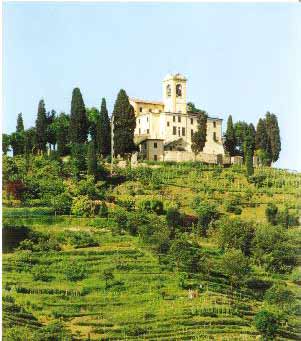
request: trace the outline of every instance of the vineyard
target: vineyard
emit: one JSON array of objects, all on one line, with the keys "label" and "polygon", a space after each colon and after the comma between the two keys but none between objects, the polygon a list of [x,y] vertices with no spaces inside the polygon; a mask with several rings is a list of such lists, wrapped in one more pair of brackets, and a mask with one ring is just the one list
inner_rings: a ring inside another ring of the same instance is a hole
[{"label": "vineyard", "polygon": [[[81,217],[73,215],[59,215],[53,207],[3,207],[4,232],[7,242],[3,256],[3,316],[4,340],[232,340],[253,340],[261,335],[254,321],[255,314],[265,309],[274,313],[279,322],[274,340],[301,340],[300,289],[301,234],[299,224],[301,201],[301,174],[268,168],[256,169],[253,177],[247,179],[244,168],[240,166],[224,168],[193,163],[165,164],[157,162],[134,168],[114,168],[115,178],[107,180],[103,200],[108,212],[89,217]],[[237,285],[224,270],[224,259],[229,241],[221,241],[221,230],[226,223],[223,219],[255,224],[254,242],[246,254],[250,270]],[[282,224],[281,231],[285,244],[296,258],[290,263],[277,254],[276,261],[257,261],[254,249],[261,251],[256,232],[260,224],[267,225],[267,208],[272,204],[278,208],[277,223],[266,228],[276,229]],[[282,285],[289,289],[294,301],[281,305],[269,301],[266,294],[275,285]],[[184,237],[193,245],[192,258],[198,256],[197,266],[189,260],[176,257],[183,252],[174,241]],[[201,203],[214,207],[214,217],[206,230],[199,224]],[[170,234],[167,219],[168,212],[178,212],[182,220]],[[278,260],[284,264],[279,271]]]}]

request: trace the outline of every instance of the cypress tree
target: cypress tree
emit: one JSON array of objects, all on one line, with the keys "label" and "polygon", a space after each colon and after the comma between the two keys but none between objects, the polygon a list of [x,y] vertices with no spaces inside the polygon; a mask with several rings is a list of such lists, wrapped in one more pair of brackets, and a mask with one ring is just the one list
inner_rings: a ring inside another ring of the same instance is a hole
[{"label": "cypress tree", "polygon": [[47,137],[47,143],[49,144],[49,148],[51,151],[51,146],[53,146],[53,150],[57,142],[56,135],[56,129],[55,125],[56,113],[53,109],[52,111],[47,113],[46,117],[47,123],[47,129],[46,133]]},{"label": "cypress tree", "polygon": [[95,148],[95,144],[93,140],[89,143],[88,147],[87,164],[87,171],[88,175],[93,175],[96,180],[97,172],[97,161]]},{"label": "cypress tree", "polygon": [[100,114],[100,116],[96,126],[96,134],[97,152],[101,155],[106,156],[110,155],[111,151],[111,129],[110,120],[108,114],[108,110],[107,110],[105,98],[102,98]]},{"label": "cypress tree", "polygon": [[280,130],[278,125],[278,121],[276,115],[271,113],[267,112],[266,117],[266,126],[269,143],[268,148],[270,148],[271,158],[271,162],[276,162],[279,158],[281,147]]},{"label": "cypress tree", "polygon": [[207,132],[207,120],[208,116],[206,112],[205,111],[201,111],[199,112],[198,121],[198,126],[197,131],[193,134],[192,139],[192,143],[191,148],[195,155],[201,152],[202,152],[206,142]]},{"label": "cypress tree", "polygon": [[84,143],[87,141],[88,129],[88,121],[85,107],[81,92],[79,88],[74,88],[72,95],[71,108],[70,121],[69,134],[71,143]]},{"label": "cypress tree", "polygon": [[57,152],[59,156],[64,156],[68,154],[69,150],[68,145],[69,141],[68,136],[69,126],[70,120],[69,116],[64,113],[60,113],[60,115],[56,118],[55,123],[55,127],[57,146]]},{"label": "cypress tree", "polygon": [[243,156],[244,156],[244,143],[247,133],[248,135],[249,126],[246,122],[242,121],[239,121],[234,124],[234,127],[236,142],[237,151],[238,155]]},{"label": "cypress tree", "polygon": [[254,173],[253,162],[254,148],[254,144],[252,128],[250,126],[246,134],[244,144],[244,155],[246,168],[246,172],[248,177],[253,175]]},{"label": "cypress tree", "polygon": [[267,151],[268,147],[268,137],[266,127],[266,123],[264,119],[260,118],[258,122],[257,127],[255,139],[255,146],[257,150],[261,149],[262,150]]},{"label": "cypress tree", "polygon": [[24,132],[24,126],[23,122],[22,113],[19,113],[17,119],[17,121],[16,132],[20,133]]},{"label": "cypress tree", "polygon": [[94,107],[90,108],[92,109],[86,109],[89,126],[89,133],[91,137],[91,140],[96,141],[96,130],[98,119],[99,121],[100,114],[98,109]]},{"label": "cypress tree", "polygon": [[28,128],[30,129],[25,130],[25,154],[28,155],[34,153],[34,149],[36,148],[36,130],[34,127]]},{"label": "cypress tree", "polygon": [[71,149],[71,157],[72,173],[75,178],[79,178],[82,173],[86,171],[87,167],[86,158],[86,146],[85,144],[73,143]]},{"label": "cypress tree", "polygon": [[227,128],[225,136],[225,148],[226,150],[229,154],[231,156],[235,155],[236,144],[236,140],[235,133],[233,125],[232,117],[230,114],[227,121]]},{"label": "cypress tree", "polygon": [[47,119],[45,105],[43,98],[39,103],[38,108],[38,110],[36,122],[36,142],[37,148],[39,153],[44,152],[46,151],[47,135],[46,133],[47,129]]},{"label": "cypress tree", "polygon": [[4,155],[8,155],[6,154],[10,151],[11,139],[10,135],[6,134],[2,134],[2,151]]},{"label": "cypress tree", "polygon": [[133,107],[130,105],[128,97],[125,90],[121,89],[118,94],[115,104],[113,112],[114,122],[114,154],[123,157],[138,149],[134,143],[134,132],[136,125],[136,120]]}]

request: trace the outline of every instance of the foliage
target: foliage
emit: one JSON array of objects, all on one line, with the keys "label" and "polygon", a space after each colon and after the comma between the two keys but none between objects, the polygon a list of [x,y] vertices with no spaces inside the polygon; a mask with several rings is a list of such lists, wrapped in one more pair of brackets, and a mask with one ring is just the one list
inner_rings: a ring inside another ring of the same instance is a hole
[{"label": "foliage", "polygon": [[205,236],[207,235],[207,231],[209,227],[210,224],[219,217],[219,213],[215,205],[208,203],[200,203],[196,210],[198,215],[198,227],[200,230],[202,235]]},{"label": "foliage", "polygon": [[40,152],[45,152],[46,150],[47,137],[46,133],[47,127],[47,121],[45,105],[43,98],[39,103],[38,108],[38,110],[36,122],[36,142],[37,150]]},{"label": "foliage", "polygon": [[244,256],[241,250],[233,249],[229,249],[223,256],[221,265],[224,272],[229,278],[231,285],[236,287],[242,285],[246,277],[250,270],[249,265],[248,259]]},{"label": "foliage", "polygon": [[78,88],[74,88],[72,94],[71,108],[70,119],[69,133],[70,141],[75,144],[81,144],[87,142],[88,126],[88,121],[85,106],[80,89]]},{"label": "foliage", "polygon": [[228,217],[221,220],[218,225],[219,227],[218,235],[218,239],[219,245],[223,248],[229,249],[233,248],[241,250],[245,256],[249,256],[251,253],[251,249],[252,241],[254,237],[255,233],[255,228],[253,223],[237,218],[233,219],[229,219]]},{"label": "foliage", "polygon": [[6,154],[10,151],[11,139],[10,135],[6,134],[2,134],[2,151],[4,155],[8,155]]},{"label": "foliage", "polygon": [[256,329],[262,334],[265,340],[273,340],[276,333],[278,329],[278,321],[275,315],[271,312],[264,310],[258,312],[255,316],[254,320]]},{"label": "foliage", "polygon": [[197,154],[203,151],[204,146],[205,146],[207,134],[207,122],[208,116],[206,112],[202,111],[198,113],[198,124],[197,131],[193,133],[191,140],[192,140],[191,148],[194,153]]},{"label": "foliage", "polygon": [[52,277],[49,273],[49,270],[47,266],[41,265],[35,265],[32,270],[33,280],[36,281],[40,281],[47,282],[51,281]]},{"label": "foliage", "polygon": [[139,207],[143,210],[144,210],[148,212],[153,212],[160,215],[161,214],[163,214],[163,202],[159,200],[155,199],[150,200],[146,199],[141,201],[140,200]]},{"label": "foliage", "polygon": [[267,112],[265,117],[266,127],[269,143],[270,153],[272,162],[276,162],[278,159],[280,154],[281,148],[280,132],[278,124],[277,116],[274,114]]},{"label": "foliage", "polygon": [[118,94],[114,107],[113,113],[114,127],[114,152],[115,156],[119,155],[123,157],[137,150],[137,148],[134,142],[134,132],[136,125],[136,120],[133,107],[131,106],[127,95],[125,90],[121,89]]},{"label": "foliage", "polygon": [[105,269],[103,272],[102,277],[105,282],[105,287],[107,290],[109,282],[114,280],[114,276],[113,272],[109,269]]},{"label": "foliage", "polygon": [[105,98],[102,98],[100,114],[99,119],[97,122],[96,127],[96,139],[97,151],[100,155],[105,156],[106,156],[110,155],[111,151],[111,127],[107,109],[106,104]]},{"label": "foliage", "polygon": [[72,173],[74,177],[79,178],[81,174],[85,172],[87,168],[86,157],[86,146],[83,144],[73,143],[72,146],[71,151],[72,169]]},{"label": "foliage", "polygon": [[74,282],[79,281],[87,277],[88,274],[86,268],[84,264],[72,262],[67,262],[69,263],[63,264],[63,272],[67,280]]},{"label": "foliage", "polygon": [[77,216],[88,217],[94,216],[96,212],[96,207],[93,201],[86,195],[80,195],[80,196],[73,198],[71,209],[72,214],[73,214]]},{"label": "foliage", "polygon": [[230,154],[228,155],[233,156],[235,155],[236,145],[236,140],[235,133],[233,125],[232,117],[230,114],[227,121],[227,129],[225,135],[225,140],[224,144],[225,146],[225,150]]},{"label": "foliage", "polygon": [[57,152],[59,156],[64,156],[70,153],[70,149],[68,145],[69,141],[68,134],[69,130],[70,118],[69,116],[62,112],[58,117],[56,117],[54,124],[56,136],[57,146]]},{"label": "foliage", "polygon": [[88,146],[88,150],[87,165],[87,174],[90,175],[94,176],[96,179],[97,175],[97,160],[96,156],[95,145],[94,141],[91,141]]},{"label": "foliage", "polygon": [[2,228],[3,248],[3,252],[10,252],[15,248],[24,240],[28,238],[30,230],[28,227],[20,225],[16,225],[12,224],[4,223]]},{"label": "foliage", "polygon": [[293,292],[285,286],[283,285],[276,284],[266,291],[264,298],[266,302],[270,304],[279,306],[279,308],[283,311],[287,309],[285,308],[289,308],[294,304],[295,300],[295,296]]},{"label": "foliage", "polygon": [[70,194],[66,192],[65,192],[58,194],[52,198],[52,206],[56,213],[59,214],[69,214],[71,210],[72,200],[72,198]]},{"label": "foliage", "polygon": [[278,208],[274,203],[269,203],[266,208],[265,210],[265,214],[268,222],[272,224],[272,225],[276,225],[277,224],[277,220]]}]

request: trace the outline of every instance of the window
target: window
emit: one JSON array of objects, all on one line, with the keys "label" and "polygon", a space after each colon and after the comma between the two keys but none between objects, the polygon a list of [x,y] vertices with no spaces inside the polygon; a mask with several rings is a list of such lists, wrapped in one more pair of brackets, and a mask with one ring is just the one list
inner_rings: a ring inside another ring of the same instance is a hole
[{"label": "window", "polygon": [[178,127],[178,136],[182,135],[181,134],[181,129],[182,128]]},{"label": "window", "polygon": [[193,118],[189,119],[191,120],[191,125],[193,125]]},{"label": "window", "polygon": [[176,127],[173,127],[173,135],[176,135]]},{"label": "window", "polygon": [[139,111],[142,112],[142,107],[141,108],[140,106]]},{"label": "window", "polygon": [[213,139],[216,143],[217,139],[216,136],[216,132],[213,132]]},{"label": "window", "polygon": [[182,95],[182,85],[181,84],[177,84],[176,87],[176,95],[177,97],[181,97]]},{"label": "window", "polygon": [[191,138],[193,135],[194,131],[191,129]]},{"label": "window", "polygon": [[178,116],[178,121],[180,124],[181,120],[181,116]]},{"label": "window", "polygon": [[157,161],[157,155],[154,155],[154,161]]},{"label": "window", "polygon": [[140,123],[140,118],[138,121],[139,125]]},{"label": "window", "polygon": [[216,128],[216,122],[214,120],[213,125],[213,127]]},{"label": "window", "polygon": [[170,97],[171,95],[171,86],[168,84],[166,87],[166,93],[167,97]]},{"label": "window", "polygon": [[149,134],[149,129],[147,129],[147,134]]},{"label": "window", "polygon": [[154,142],[154,148],[157,148],[157,142]]},{"label": "window", "polygon": [[152,109],[150,107],[149,112],[152,112]]},{"label": "window", "polygon": [[167,126],[169,127],[170,126],[170,122],[167,122]]},{"label": "window", "polygon": [[182,127],[182,136],[185,136],[185,129],[186,128]]},{"label": "window", "polygon": [[173,122],[177,121],[176,120],[175,116],[173,116]]}]

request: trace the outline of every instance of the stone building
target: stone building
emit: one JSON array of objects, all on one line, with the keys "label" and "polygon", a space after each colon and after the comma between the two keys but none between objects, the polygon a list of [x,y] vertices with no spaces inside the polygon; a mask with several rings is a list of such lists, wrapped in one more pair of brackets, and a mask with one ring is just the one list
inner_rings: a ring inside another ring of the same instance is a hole
[{"label": "stone building", "polygon": [[165,77],[163,81],[163,101],[161,102],[131,98],[130,103],[134,107],[136,118],[135,141],[140,147],[140,157],[147,160],[174,161],[185,161],[197,159],[203,161],[218,163],[218,159],[224,155],[224,150],[222,142],[222,119],[214,117],[208,117],[207,126],[207,140],[203,152],[195,157],[191,149],[191,139],[198,126],[198,112],[187,112],[186,90],[187,92],[187,80],[183,75],[179,74],[171,75]]}]

